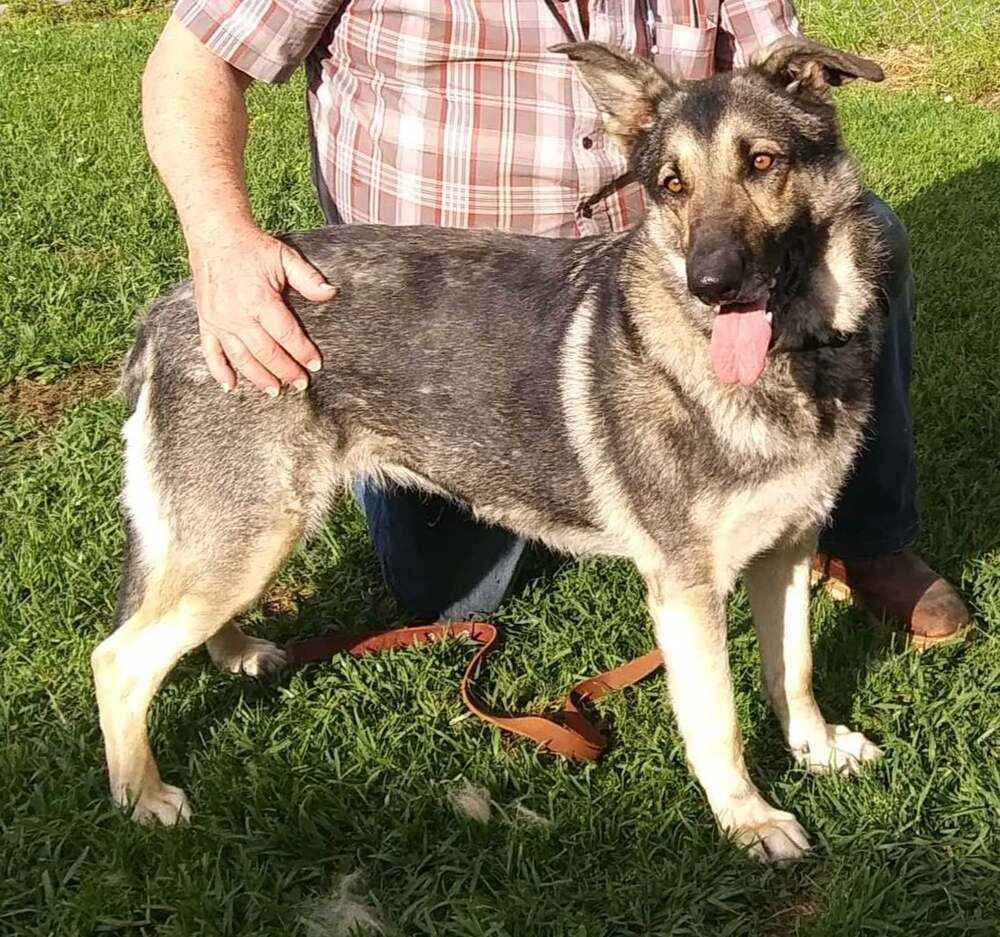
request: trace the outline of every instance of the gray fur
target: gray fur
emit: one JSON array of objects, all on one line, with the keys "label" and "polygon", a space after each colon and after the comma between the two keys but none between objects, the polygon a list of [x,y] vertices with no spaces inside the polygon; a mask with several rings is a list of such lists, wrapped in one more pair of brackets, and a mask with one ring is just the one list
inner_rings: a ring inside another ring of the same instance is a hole
[{"label": "gray fur", "polygon": [[[688,605],[715,615],[741,567],[778,544],[800,542],[822,523],[852,462],[870,410],[870,379],[882,325],[877,293],[880,253],[856,171],[841,145],[832,105],[816,96],[799,93],[760,67],[698,84],[673,85],[645,64],[628,57],[622,71],[642,100],[609,117],[651,199],[648,218],[634,231],[573,241],[429,228],[333,227],[286,238],[340,290],[331,302],[313,305],[290,291],[287,300],[324,357],[306,392],[269,399],[244,383],[224,396],[203,364],[190,282],[155,303],[142,323],[122,382],[133,405],[148,390],[147,458],[170,532],[167,568],[152,571],[131,537],[119,621],[134,615],[146,581],[171,582],[174,594],[212,595],[240,577],[249,561],[271,576],[284,551],[259,552],[279,525],[298,533],[320,523],[337,488],[359,472],[443,493],[471,507],[482,518],[564,551],[630,555],[648,580],[654,610],[666,595],[690,590]],[[714,312],[689,294],[682,270],[690,234],[713,227],[748,251],[748,291],[771,281],[776,340],[763,376],[750,387],[720,385],[709,366],[708,337]],[[741,157],[735,156],[730,174],[690,175],[691,201],[682,206],[663,193],[660,172],[687,147],[711,154],[723,146],[720,127],[744,126],[777,142],[788,155],[787,178],[773,220],[747,208]],[[597,90],[622,61],[613,50],[590,44],[567,50],[584,63],[588,86]],[[848,280],[861,307],[850,310],[849,342],[827,348],[827,339],[840,332]],[[619,80],[605,100],[629,99]],[[758,513],[741,519],[741,498]]]}]

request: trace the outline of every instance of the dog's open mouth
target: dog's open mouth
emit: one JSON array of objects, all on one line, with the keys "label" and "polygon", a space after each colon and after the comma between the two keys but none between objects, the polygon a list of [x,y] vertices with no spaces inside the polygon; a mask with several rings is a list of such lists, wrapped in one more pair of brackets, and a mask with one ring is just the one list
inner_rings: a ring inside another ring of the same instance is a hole
[{"label": "dog's open mouth", "polygon": [[754,302],[722,304],[713,321],[710,350],[714,370],[717,377],[724,384],[740,384],[748,387],[759,378],[764,369],[772,334],[772,315],[768,310],[767,297]]}]

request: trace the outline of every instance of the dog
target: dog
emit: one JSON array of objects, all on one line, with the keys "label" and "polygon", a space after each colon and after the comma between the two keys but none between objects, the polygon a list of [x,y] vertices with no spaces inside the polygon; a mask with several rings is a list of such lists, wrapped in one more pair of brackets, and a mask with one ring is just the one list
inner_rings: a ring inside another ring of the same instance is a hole
[{"label": "dog", "polygon": [[342,485],[361,476],[441,494],[468,506],[478,517],[567,553],[630,556],[646,582],[650,611],[688,761],[721,828],[761,859],[790,860],[810,847],[797,819],[764,800],[744,764],[727,656],[725,598],[742,573],[760,642],[764,683],[793,757],[809,770],[853,773],[881,753],[863,734],[826,722],[813,696],[809,619],[810,563],[817,537],[859,448],[870,411],[871,378],[885,322],[878,294],[884,251],[855,165],[843,146],[829,87],[856,78],[882,80],[877,64],[803,39],[786,37],[756,54],[749,67],[699,82],[676,82],[636,56],[591,41],[554,47],[572,60],[648,198],[646,219],[631,231],[573,240],[418,227],[340,226],[286,238],[340,290],[333,302],[311,304],[291,290],[286,297],[325,359],[306,391],[268,399],[245,384],[222,396],[202,361],[191,282],[155,302],[141,323],[121,380],[132,413],[124,426],[126,545],[114,632],[94,650],[92,661],[113,798],[137,819],[172,823],[190,816],[185,794],[162,781],[146,735],[147,709],[161,681],[182,655],[204,643],[214,663],[228,671],[266,674],[284,661],[276,645],[244,634],[232,618],[253,604],[300,539],[319,527]]}]

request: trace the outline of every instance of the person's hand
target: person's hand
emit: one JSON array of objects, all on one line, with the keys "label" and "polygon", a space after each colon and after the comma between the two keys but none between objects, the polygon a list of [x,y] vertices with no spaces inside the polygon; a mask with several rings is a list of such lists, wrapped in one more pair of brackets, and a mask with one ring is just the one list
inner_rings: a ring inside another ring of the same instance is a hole
[{"label": "person's hand", "polygon": [[253,226],[238,226],[217,235],[203,237],[191,252],[195,301],[198,312],[202,348],[209,371],[227,393],[235,387],[238,374],[269,395],[278,396],[282,383],[303,391],[308,384],[308,373],[320,370],[321,356],[281,297],[282,290],[288,285],[312,302],[328,301],[337,291],[294,249]]}]

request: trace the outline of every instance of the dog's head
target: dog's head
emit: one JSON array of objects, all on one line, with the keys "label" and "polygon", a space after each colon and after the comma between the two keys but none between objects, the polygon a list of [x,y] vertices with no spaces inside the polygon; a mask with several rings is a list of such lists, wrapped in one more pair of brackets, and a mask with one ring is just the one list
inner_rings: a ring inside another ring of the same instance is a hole
[{"label": "dog's head", "polygon": [[[883,74],[874,62],[797,37],[787,37],[756,53],[750,67],[697,82],[673,82],[645,60],[592,41],[556,46],[575,62],[603,117],[607,131],[629,155],[631,169],[648,194],[647,230],[674,270],[667,272],[686,288],[687,308],[699,330],[712,335],[712,354],[720,380],[750,383],[760,374],[772,336],[772,321],[799,288],[803,264],[813,263],[828,241],[834,220],[863,194],[858,174],[842,144],[829,88],[858,77],[879,82]],[[824,323],[831,329],[850,325],[844,321]]]}]

